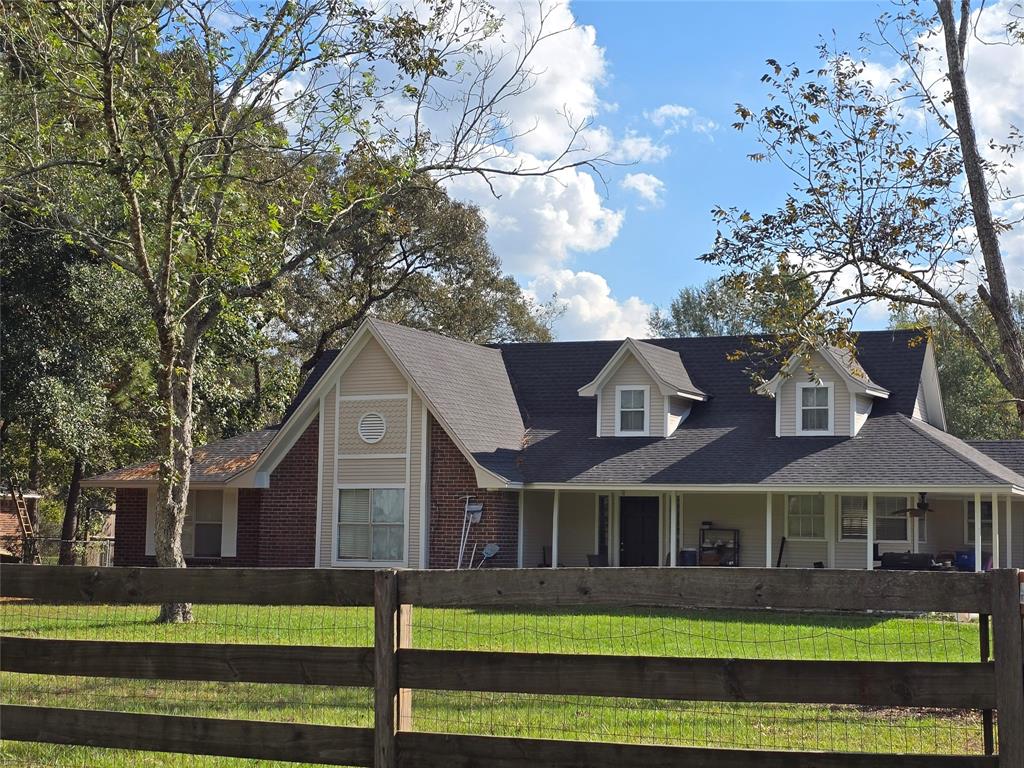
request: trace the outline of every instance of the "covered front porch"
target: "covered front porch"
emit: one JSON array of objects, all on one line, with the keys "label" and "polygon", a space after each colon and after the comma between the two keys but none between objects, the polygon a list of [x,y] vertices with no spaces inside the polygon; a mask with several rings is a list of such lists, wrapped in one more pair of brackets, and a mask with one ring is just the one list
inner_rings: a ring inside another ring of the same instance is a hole
[{"label": "covered front porch", "polygon": [[[927,490],[927,511],[919,515],[906,512],[920,503],[919,492],[903,488],[855,488],[746,490],[680,489],[528,489],[520,492],[519,567],[735,565],[746,567],[833,568],[869,569],[881,566],[885,553],[929,554],[935,563],[968,570],[1019,566],[1024,560],[1023,500],[1014,497],[1017,489],[932,488]],[[917,566],[929,559],[921,557],[912,559]]]}]

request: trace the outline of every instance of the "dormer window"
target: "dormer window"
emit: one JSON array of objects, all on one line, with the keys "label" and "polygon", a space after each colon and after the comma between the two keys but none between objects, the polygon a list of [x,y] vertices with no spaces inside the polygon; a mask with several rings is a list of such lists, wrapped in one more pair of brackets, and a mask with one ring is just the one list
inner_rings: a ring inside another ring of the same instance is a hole
[{"label": "dormer window", "polygon": [[649,436],[649,386],[625,385],[616,387],[616,410],[617,414],[616,431],[616,436]]},{"label": "dormer window", "polygon": [[831,383],[800,383],[798,387],[798,401],[796,430],[798,434],[809,435],[833,435],[833,392]]}]

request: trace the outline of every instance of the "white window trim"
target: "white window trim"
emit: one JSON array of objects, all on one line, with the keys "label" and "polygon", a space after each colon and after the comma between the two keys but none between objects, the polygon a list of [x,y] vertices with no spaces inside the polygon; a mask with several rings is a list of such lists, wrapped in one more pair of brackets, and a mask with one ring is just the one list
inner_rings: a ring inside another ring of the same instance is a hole
[{"label": "white window trim", "polygon": [[[963,515],[963,545],[974,547],[974,542],[969,540],[969,534],[973,532],[973,526],[968,523],[968,506],[973,503],[975,499],[964,498],[962,507]],[[982,509],[987,504],[991,505],[991,498],[981,498]],[[982,534],[982,544],[983,550],[986,545],[986,539]],[[987,541],[987,545],[990,549],[992,546],[991,535]],[[985,526],[982,523],[982,531]]]},{"label": "white window trim", "polygon": [[[650,430],[651,400],[650,397],[650,386],[638,384],[636,385],[616,385],[615,412],[614,416],[615,422],[615,436],[650,436]],[[621,397],[623,391],[634,391],[641,390],[644,392],[644,427],[642,431],[629,430],[625,431],[621,429]]]},{"label": "white window trim", "polygon": [[[795,424],[795,434],[805,436],[834,436],[835,412],[835,401],[834,382],[799,382],[796,386],[796,396],[795,409],[796,413]],[[802,390],[807,389],[816,389],[825,387],[828,391],[828,428],[824,430],[802,430]]]},{"label": "white window trim", "polygon": [[[784,534],[788,542],[790,541],[828,542],[827,534],[820,537],[804,537],[794,536],[790,534],[789,526],[790,504],[790,498],[810,496],[820,496],[820,494],[809,493],[807,494],[786,494],[785,498],[784,517]],[[823,496],[823,520],[827,519],[828,513],[827,506],[824,502]]]},{"label": "white window trim", "polygon": [[[890,544],[911,545],[913,540],[912,531],[913,517],[907,514],[907,539],[883,539],[877,538],[877,523],[880,516],[877,506],[878,499],[884,497],[889,498],[884,494],[875,494],[875,500],[874,521],[876,525],[875,536],[872,537],[872,542],[880,544]],[[837,542],[865,542],[867,538],[852,538],[842,536],[842,499],[863,496],[860,494],[840,494],[838,510],[838,531]],[[912,504],[901,496],[895,495],[891,497],[903,499],[905,505],[909,508]],[[919,544],[928,542],[926,537],[918,540]]]},{"label": "white window trim", "polygon": [[[212,561],[237,556],[236,552],[229,554],[225,554],[225,537],[226,529],[230,530],[226,515],[228,503],[227,489],[220,489],[221,499],[221,536],[220,555],[198,556],[194,554],[195,540],[195,528],[196,522],[193,516],[192,525],[192,554],[186,553],[183,546],[183,557],[194,560],[205,561]],[[189,497],[196,498],[192,495],[202,492],[218,492],[218,489],[199,488],[189,491]],[[235,491],[234,505],[235,523],[234,528],[235,534],[237,538],[237,489],[230,489]]]},{"label": "white window trim", "polygon": [[[402,483],[345,483],[335,485],[334,493],[335,499],[335,508],[332,529],[332,566],[337,567],[364,568],[408,568],[408,530],[410,514],[409,497],[409,491],[407,485]],[[341,490],[377,490],[401,489],[405,492],[404,515],[404,528],[406,536],[405,547],[405,560],[396,561],[343,559],[338,558],[338,513]]]}]

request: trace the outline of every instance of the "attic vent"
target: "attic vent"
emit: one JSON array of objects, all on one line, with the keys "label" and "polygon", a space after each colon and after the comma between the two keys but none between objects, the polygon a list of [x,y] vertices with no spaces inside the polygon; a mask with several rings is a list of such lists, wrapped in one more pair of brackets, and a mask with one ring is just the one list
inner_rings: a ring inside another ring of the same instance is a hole
[{"label": "attic vent", "polygon": [[361,439],[365,442],[371,444],[378,442],[384,437],[386,430],[386,423],[384,417],[380,414],[375,412],[371,412],[363,415],[360,419],[358,425],[358,433]]}]

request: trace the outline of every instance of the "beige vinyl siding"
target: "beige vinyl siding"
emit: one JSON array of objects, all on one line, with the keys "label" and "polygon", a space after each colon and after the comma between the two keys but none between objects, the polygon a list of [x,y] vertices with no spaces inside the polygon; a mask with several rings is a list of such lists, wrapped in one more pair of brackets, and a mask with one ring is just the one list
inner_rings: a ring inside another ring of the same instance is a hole
[{"label": "beige vinyl siding", "polygon": [[321,567],[329,567],[333,561],[334,529],[336,494],[336,452],[329,447],[336,445],[336,423],[337,387],[333,385],[323,397],[322,433],[320,441],[321,459],[320,495],[320,541],[319,562]]},{"label": "beige vinyl siding", "polygon": [[408,384],[401,373],[378,342],[371,336],[344,372],[340,386],[340,395],[345,396],[354,396],[393,394],[405,394],[408,389]]},{"label": "beige vinyl siding", "polygon": [[422,482],[421,463],[423,459],[422,401],[414,394],[411,400],[411,413],[409,439],[409,490],[408,502],[409,506],[408,552],[407,561],[410,567],[424,567],[420,560],[421,550],[420,532],[421,524],[421,498]]},{"label": "beige vinyl siding", "polygon": [[524,567],[537,567],[542,561],[542,547],[550,548],[552,537],[552,513],[553,491],[524,491],[524,530],[523,563]]},{"label": "beige vinyl siding", "polygon": [[873,406],[873,397],[862,395],[856,395],[855,400],[855,427],[854,434],[858,434],[869,416]]},{"label": "beige vinyl siding", "polygon": [[567,567],[588,565],[587,554],[594,554],[595,530],[595,494],[590,492],[566,492],[562,491],[559,500],[559,564]]},{"label": "beige vinyl siding", "polygon": [[[814,353],[811,359],[813,373],[820,381],[833,384],[833,423],[835,435],[846,436],[850,435],[851,400],[849,390],[845,381],[819,353]],[[781,436],[796,436],[797,402],[798,384],[813,381],[801,365],[781,386],[777,395],[780,419],[779,426]]]},{"label": "beige vinyl siding", "polygon": [[[340,400],[338,453],[344,455],[405,454],[407,450],[407,398],[400,399],[360,400]],[[381,414],[385,422],[385,435],[376,443],[367,443],[358,435],[358,425],[363,416],[370,413]]]},{"label": "beige vinyl siding", "polygon": [[[715,527],[740,529],[740,565],[744,567],[763,567],[765,563],[765,516],[766,494],[714,494],[710,493],[696,494],[682,494],[681,507],[681,548],[698,548],[700,527],[703,521],[710,521]],[[669,551],[670,544],[666,544],[661,562]],[[777,533],[781,536],[781,529],[773,529],[773,537]]]},{"label": "beige vinyl siding", "polygon": [[383,483],[391,485],[404,485],[406,481],[406,458],[344,458],[339,460],[338,475],[338,485],[369,485],[375,483]]},{"label": "beige vinyl siding", "polygon": [[666,398],[668,410],[666,435],[671,436],[681,423],[686,419],[690,412],[691,406],[690,402],[682,398],[669,396],[671,397]]},{"label": "beige vinyl siding", "polygon": [[619,366],[602,388],[600,397],[601,417],[601,435],[607,437],[616,435],[617,407],[616,387],[626,385],[649,386],[649,415],[650,435],[661,437],[665,436],[665,405],[664,398],[656,384],[636,358],[630,354],[625,356]]},{"label": "beige vinyl siding", "polygon": [[923,382],[920,382],[914,405],[912,417],[929,423],[929,421]]}]

